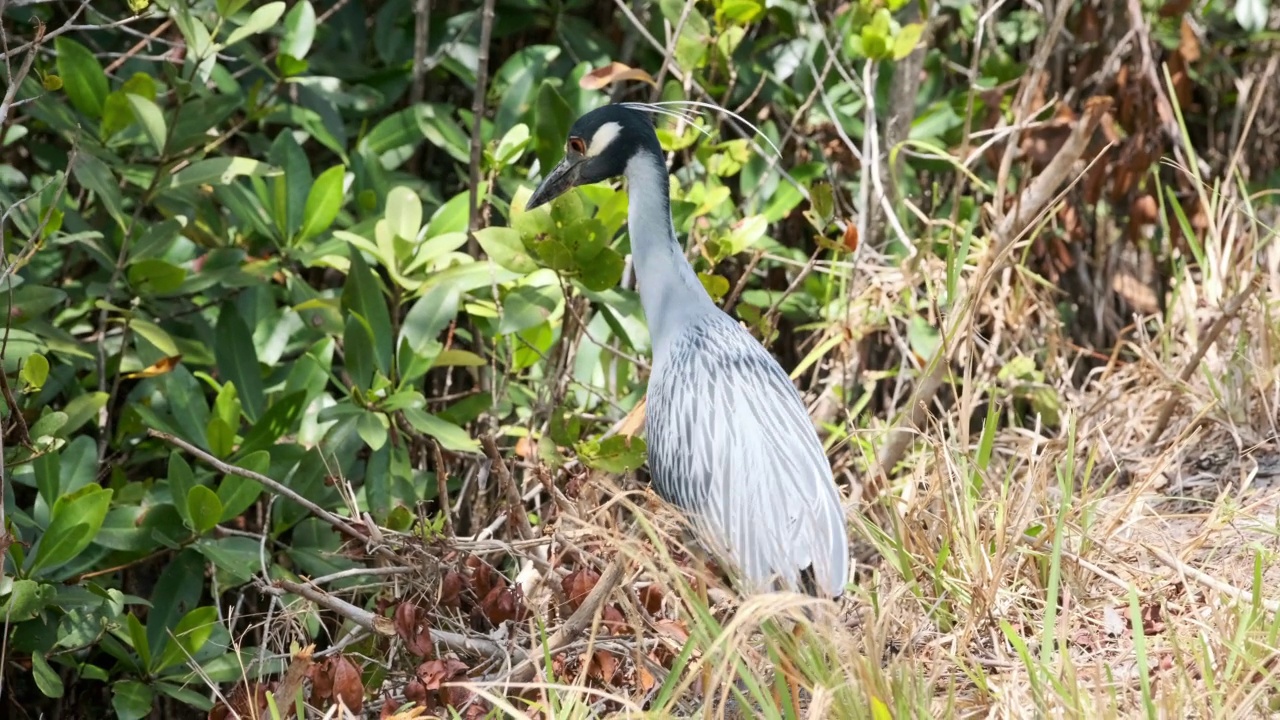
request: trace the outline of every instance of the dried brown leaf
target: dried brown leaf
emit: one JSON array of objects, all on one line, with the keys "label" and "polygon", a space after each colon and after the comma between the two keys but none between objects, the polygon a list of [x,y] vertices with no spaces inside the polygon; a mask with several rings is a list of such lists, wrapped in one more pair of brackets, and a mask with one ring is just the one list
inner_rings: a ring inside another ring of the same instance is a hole
[{"label": "dried brown leaf", "polygon": [[333,681],[333,690],[335,699],[341,701],[347,708],[356,713],[361,712],[365,690],[359,669],[347,656],[340,656],[334,666]]},{"label": "dried brown leaf", "polygon": [[609,65],[590,71],[579,80],[580,88],[588,90],[599,90],[613,83],[629,80],[640,80],[656,87],[656,82],[649,73],[643,70],[630,67],[622,63],[613,61]]},{"label": "dried brown leaf", "polygon": [[569,601],[569,606],[576,611],[600,579],[600,575],[591,568],[579,568],[562,579],[562,588]]}]

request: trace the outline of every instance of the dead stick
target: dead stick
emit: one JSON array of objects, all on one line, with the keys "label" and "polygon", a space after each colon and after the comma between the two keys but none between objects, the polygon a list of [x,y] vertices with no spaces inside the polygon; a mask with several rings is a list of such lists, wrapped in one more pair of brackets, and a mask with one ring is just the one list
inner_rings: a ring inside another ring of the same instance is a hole
[{"label": "dead stick", "polygon": [[[1225,329],[1228,323],[1237,316],[1247,301],[1261,285],[1262,274],[1257,274],[1248,286],[1232,298],[1201,341],[1195,352],[1178,375],[1178,384],[1182,385],[1189,381],[1196,371],[1206,353]],[[1161,407],[1156,423],[1144,441],[1144,446],[1151,446],[1158,440],[1167,427],[1180,394],[1175,386]]]},{"label": "dead stick", "polygon": [[513,478],[492,437],[486,436],[481,439],[485,452],[493,464],[508,505],[508,520],[513,520],[521,539],[528,540],[535,536],[524,508],[523,500]]},{"label": "dead stick", "polygon": [[447,476],[442,451],[438,442],[432,442],[435,465],[438,496],[437,500],[443,513],[445,537],[452,539],[455,537],[454,529],[451,515],[452,513],[449,497],[447,482]]}]

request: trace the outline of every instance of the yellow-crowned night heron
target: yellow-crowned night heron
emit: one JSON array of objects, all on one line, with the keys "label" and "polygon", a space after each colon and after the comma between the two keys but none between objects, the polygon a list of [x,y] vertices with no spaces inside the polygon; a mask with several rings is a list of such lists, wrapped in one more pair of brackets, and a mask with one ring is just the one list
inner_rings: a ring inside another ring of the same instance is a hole
[{"label": "yellow-crowned night heron", "polygon": [[544,177],[525,207],[532,210],[577,186],[625,176],[629,195],[628,228],[641,301],[650,330],[653,354],[646,417],[649,470],[657,493],[689,514],[701,543],[738,570],[739,582],[748,593],[784,587],[830,598],[841,595],[849,574],[849,548],[844,514],[827,459],[798,391],[770,353],[711,300],[683,253],[675,233],[669,202],[669,179],[661,148],[646,106],[624,103],[603,106],[580,117],[570,130],[564,159]]}]

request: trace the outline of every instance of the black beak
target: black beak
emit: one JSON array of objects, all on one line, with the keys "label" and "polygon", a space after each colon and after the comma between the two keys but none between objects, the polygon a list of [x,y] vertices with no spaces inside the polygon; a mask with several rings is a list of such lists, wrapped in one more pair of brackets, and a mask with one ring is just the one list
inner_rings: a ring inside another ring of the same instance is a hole
[{"label": "black beak", "polygon": [[541,183],[531,195],[525,207],[526,211],[531,210],[548,202],[563,194],[577,185],[581,162],[573,163],[566,157],[547,174]]}]

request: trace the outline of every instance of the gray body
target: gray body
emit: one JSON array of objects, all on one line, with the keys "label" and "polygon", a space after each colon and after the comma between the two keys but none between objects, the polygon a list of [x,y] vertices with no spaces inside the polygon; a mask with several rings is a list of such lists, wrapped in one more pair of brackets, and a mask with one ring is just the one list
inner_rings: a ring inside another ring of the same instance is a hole
[{"label": "gray body", "polygon": [[[826,456],[799,393],[772,355],[742,327],[713,303],[684,256],[674,231],[669,206],[669,179],[651,123],[641,112],[613,104],[584,115],[571,131],[570,156],[576,147],[591,147],[577,159],[567,156],[530,199],[530,208],[568,189],[564,176],[583,164],[571,184],[582,184],[601,174],[626,176],[629,196],[629,233],[641,300],[652,339],[653,357],[646,414],[649,469],[656,492],[688,514],[702,543],[736,569],[744,591],[760,592],[782,587],[828,597],[839,596],[848,580],[849,554],[845,516]],[[623,154],[592,174],[591,161],[610,151]],[[592,138],[609,137],[602,148]]]}]

